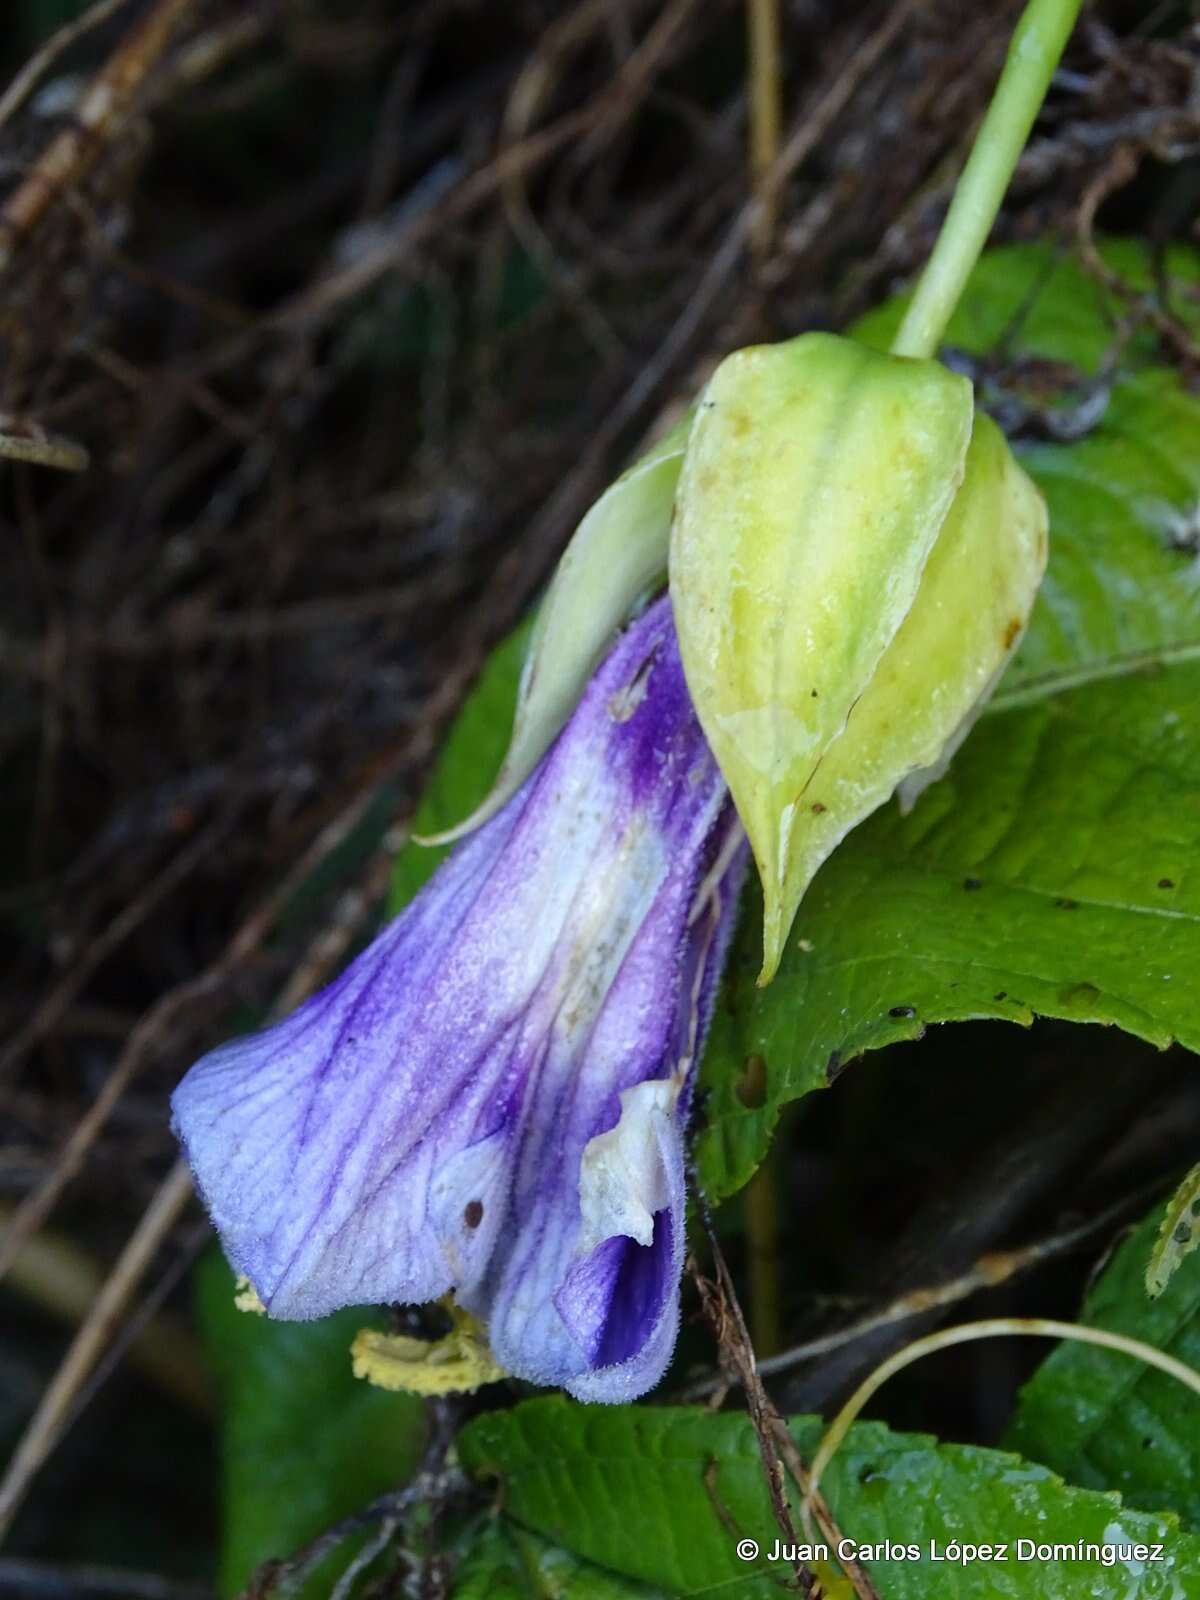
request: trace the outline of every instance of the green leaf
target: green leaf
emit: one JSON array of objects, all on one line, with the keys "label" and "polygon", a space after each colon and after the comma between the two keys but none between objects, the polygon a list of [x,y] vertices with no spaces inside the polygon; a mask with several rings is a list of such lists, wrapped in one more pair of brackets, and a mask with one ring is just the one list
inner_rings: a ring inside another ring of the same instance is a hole
[{"label": "green leaf", "polygon": [[[686,1408],[586,1407],[550,1397],[477,1418],[459,1438],[462,1462],[474,1475],[499,1478],[502,1508],[515,1522],[618,1574],[660,1586],[675,1596],[727,1594],[742,1600],[777,1594],[790,1565],[768,1560],[776,1534],[757,1446],[748,1419]],[[1127,1600],[1133,1595],[1182,1597],[1200,1593],[1200,1538],[1180,1532],[1175,1518],[1124,1510],[1118,1496],[1067,1487],[1051,1471],[1006,1453],[894,1434],[878,1423],[856,1424],[826,1474],[822,1486],[843,1535],[864,1544],[918,1545],[918,1559],[863,1559],[883,1600],[1029,1600]],[[1163,1561],[1150,1563],[1083,1558],[1017,1561],[1016,1540],[1065,1544],[1162,1543]],[[964,1565],[930,1560],[931,1540],[944,1553],[952,1541],[1009,1544],[1008,1561],[976,1560]],[[810,1417],[790,1424],[801,1455],[811,1456],[824,1425]],[[758,1541],[762,1553],[756,1563],[740,1560],[734,1546],[745,1537]]]},{"label": "green leaf", "polygon": [[[1018,453],[1048,499],[1051,517],[1051,564],[1025,643],[985,715],[950,769],[905,819],[891,803],[851,834],[818,875],[802,904],[779,977],[765,992],[754,986],[760,957],[757,904],[750,894],[703,1068],[708,1125],[699,1141],[700,1171],[713,1199],[738,1189],[760,1162],[782,1106],[829,1081],[850,1058],[921,1032],[927,1023],[987,1017],[1028,1023],[1036,1014],[1117,1025],[1160,1046],[1174,1039],[1200,1049],[1200,997],[1189,978],[1200,962],[1200,594],[1194,550],[1183,548],[1200,506],[1200,404],[1171,372],[1147,366],[1153,348],[1142,338],[1127,350],[1100,424],[1076,443],[1024,445]],[[1025,385],[1053,399],[1073,376],[1045,364],[1070,360],[1082,372],[1097,372],[1114,342],[1112,311],[1104,294],[1070,262],[1031,247],[994,252],[980,264],[948,337],[956,346],[982,355],[1007,331],[1005,360]],[[736,1085],[751,1055],[766,1062],[765,1097],[755,1107],[742,1104]],[[886,341],[898,307],[870,319],[864,336]],[[1114,254],[1123,271],[1148,273],[1147,259],[1122,246]],[[1194,257],[1180,254],[1170,264],[1194,286],[1200,276]],[[984,368],[980,390],[999,394]]]},{"label": "green leaf", "polygon": [[466,1555],[456,1570],[451,1600],[667,1600],[660,1591],[608,1571],[509,1522],[493,1518],[472,1540]]},{"label": "green leaf", "polygon": [[[1149,1508],[1171,1505],[1191,1528],[1200,1530],[1200,1399],[1171,1378],[1116,1353],[1077,1344],[1064,1344],[1055,1350],[1024,1389],[1006,1441],[1026,1455],[1046,1464],[1075,1484],[1118,1487],[1129,1504]],[[1122,1244],[1086,1299],[1080,1318],[1084,1322],[1133,1336],[1164,1350],[1194,1368],[1200,1368],[1200,1254],[1183,1261],[1161,1297],[1150,1301],[1145,1292],[1142,1274],[1163,1213],[1160,1207]]]},{"label": "green leaf", "polygon": [[[239,1593],[261,1562],[286,1555],[337,1521],[408,1478],[417,1465],[424,1435],[423,1406],[417,1399],[376,1390],[352,1376],[348,1347],[358,1329],[376,1318],[376,1313],[349,1310],[314,1323],[275,1322],[234,1308],[234,1277],[215,1248],[202,1261],[196,1275],[200,1323],[222,1393],[221,1439],[223,1519],[219,1587],[223,1596]],[[315,1600],[324,1596],[361,1541],[352,1538],[317,1569],[299,1592]]]}]

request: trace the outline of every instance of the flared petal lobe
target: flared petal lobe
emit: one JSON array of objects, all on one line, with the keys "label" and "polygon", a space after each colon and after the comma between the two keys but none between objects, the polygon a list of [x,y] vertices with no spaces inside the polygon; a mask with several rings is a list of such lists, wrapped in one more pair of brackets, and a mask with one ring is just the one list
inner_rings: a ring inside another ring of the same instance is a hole
[{"label": "flared petal lobe", "polygon": [[628,628],[596,673],[571,719],[532,776],[498,814],[458,846],[422,892],[337,981],[276,1027],[217,1049],[192,1068],[174,1094],[175,1125],[228,1254],[276,1318],[316,1318],[347,1304],[429,1301],[453,1289],[459,1303],[487,1323],[493,1352],[510,1373],[594,1399],[625,1400],[643,1392],[662,1376],[675,1340],[684,1237],[684,1131],[693,1065],[704,1034],[746,858],[740,828],[687,696],[668,604],[660,600]]}]

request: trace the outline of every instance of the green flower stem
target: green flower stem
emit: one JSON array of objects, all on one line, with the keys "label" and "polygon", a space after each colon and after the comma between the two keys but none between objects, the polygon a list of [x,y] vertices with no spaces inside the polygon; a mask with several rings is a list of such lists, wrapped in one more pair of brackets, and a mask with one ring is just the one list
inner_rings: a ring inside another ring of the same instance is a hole
[{"label": "green flower stem", "polygon": [[778,1192],[781,1176],[778,1154],[781,1145],[776,1138],[744,1192],[744,1216],[749,1284],[750,1333],[756,1357],[763,1358],[777,1353],[783,1346],[780,1274],[780,1241]]},{"label": "green flower stem", "polygon": [[931,358],[957,305],[967,279],[982,250],[1078,14],[1082,0],[1029,0],[1015,31],[999,83],[953,197],[947,217],[892,346],[893,354]]}]

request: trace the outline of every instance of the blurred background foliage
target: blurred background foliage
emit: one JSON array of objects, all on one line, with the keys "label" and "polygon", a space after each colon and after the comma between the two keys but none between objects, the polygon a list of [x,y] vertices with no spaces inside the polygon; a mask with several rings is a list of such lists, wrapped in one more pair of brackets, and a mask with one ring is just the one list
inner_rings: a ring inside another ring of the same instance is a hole
[{"label": "blurred background foliage", "polygon": [[[173,0],[128,0],[66,45],[0,121],[0,432],[49,434],[90,454],[87,472],[0,465],[5,577],[0,585],[0,1197],[6,1218],[62,1187],[46,1226],[24,1227],[0,1295],[0,1448],[17,1439],[79,1318],[173,1157],[165,1097],[198,1052],[268,1011],[291,980],[320,981],[371,931],[398,838],[446,725],[487,654],[533,598],[581,511],[648,432],[676,413],[725,349],[852,320],[913,273],[930,245],[1019,7],[945,0],[783,0],[784,151],[773,232],[765,242],[748,227],[746,15],[736,0]],[[773,1168],[785,1249],[780,1318],[789,1340],[967,1268],[986,1252],[1099,1224],[1020,1279],[958,1309],[1071,1315],[1104,1247],[1196,1158],[1200,1086],[1188,1061],[1107,1031],[978,1023],[938,1031],[865,1060],[786,1118]],[[0,1557],[0,1592],[201,1595],[219,1579],[221,1396],[250,1383],[266,1417],[285,1383],[302,1460],[331,1492],[312,1506],[291,1481],[277,1491],[297,1541],[404,1475],[421,1446],[398,1401],[357,1391],[333,1350],[345,1330],[324,1324],[319,1345],[221,1312],[220,1263],[205,1265],[196,1315],[191,1273],[210,1236],[195,1208],[167,1240]],[[1073,41],[1003,215],[998,236],[1072,251],[1093,227],[1137,235],[1155,249],[1191,238],[1200,190],[1200,52],[1188,5],[1095,0]],[[999,1438],[1035,1352],[973,1345],[893,1384],[876,1410],[896,1424],[987,1443]],[[0,35],[0,81],[89,8],[66,0],[14,0]],[[828,1406],[881,1351],[867,1341],[792,1373],[775,1395],[787,1411]],[[380,1449],[346,1478],[327,1419],[345,1406],[379,1407]],[[124,100],[81,136],[84,86],[118,56],[130,66]],[[249,1510],[223,1556],[227,1590],[267,1553]],[[679,1374],[711,1370],[712,1344],[689,1303]],[[740,1285],[753,1279],[737,1201],[717,1216]],[[67,177],[46,183],[45,152],[69,146]],[[107,1084],[112,1107],[63,1155]]]}]

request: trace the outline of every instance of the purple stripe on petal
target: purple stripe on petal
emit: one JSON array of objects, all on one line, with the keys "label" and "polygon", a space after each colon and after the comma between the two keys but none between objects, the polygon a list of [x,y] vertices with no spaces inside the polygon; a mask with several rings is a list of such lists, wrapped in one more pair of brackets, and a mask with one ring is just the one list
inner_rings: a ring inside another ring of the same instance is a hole
[{"label": "purple stripe on petal", "polygon": [[667,601],[660,600],[627,629],[593,678],[571,720],[521,791],[487,824],[459,845],[419,896],[337,980],[278,1026],[210,1053],[188,1073],[173,1097],[174,1123],[229,1256],[276,1317],[317,1317],[346,1304],[427,1301],[453,1289],[462,1305],[486,1320],[495,1355],[514,1374],[594,1399],[629,1399],[659,1381],[675,1342],[685,1223],[683,1132],[693,1073],[729,936],[747,853],[722,781],[688,700]]}]

